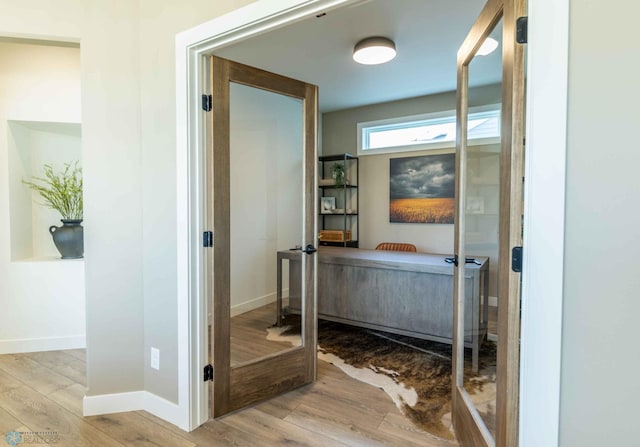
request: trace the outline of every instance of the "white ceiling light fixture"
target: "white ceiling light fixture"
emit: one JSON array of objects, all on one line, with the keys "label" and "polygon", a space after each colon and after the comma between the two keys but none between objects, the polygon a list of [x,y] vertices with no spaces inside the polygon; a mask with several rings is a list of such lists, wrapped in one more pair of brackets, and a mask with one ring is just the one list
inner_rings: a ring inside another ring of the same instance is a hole
[{"label": "white ceiling light fixture", "polygon": [[390,39],[383,37],[369,37],[357,43],[353,52],[353,59],[360,64],[373,65],[385,63],[393,59],[396,55],[395,43]]},{"label": "white ceiling light fixture", "polygon": [[487,37],[478,50],[476,54],[480,56],[485,56],[491,53],[497,49],[498,45],[498,41],[490,37]]}]

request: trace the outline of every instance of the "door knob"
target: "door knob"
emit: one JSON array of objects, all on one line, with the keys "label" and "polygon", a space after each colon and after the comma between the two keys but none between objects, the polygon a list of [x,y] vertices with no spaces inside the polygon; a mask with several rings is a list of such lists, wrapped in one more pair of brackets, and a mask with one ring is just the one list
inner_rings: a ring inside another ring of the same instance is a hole
[{"label": "door knob", "polygon": [[300,250],[303,252],[309,255],[310,255],[316,252],[317,250],[312,244],[308,244],[305,248],[306,249]]}]

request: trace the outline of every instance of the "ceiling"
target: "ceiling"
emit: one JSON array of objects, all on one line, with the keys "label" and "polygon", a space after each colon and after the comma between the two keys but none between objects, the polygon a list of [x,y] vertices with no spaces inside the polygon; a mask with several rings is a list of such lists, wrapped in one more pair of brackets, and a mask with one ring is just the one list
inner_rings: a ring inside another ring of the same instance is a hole
[{"label": "ceiling", "polygon": [[[304,20],[296,23],[218,50],[215,54],[222,57],[318,85],[320,89],[319,100],[321,113],[364,105],[456,90],[456,53],[484,4],[485,0],[365,0],[354,5],[328,11],[322,16]],[[361,39],[378,35],[388,37],[396,42],[397,57],[387,64],[368,66],[355,63],[351,58],[354,45]],[[500,50],[472,64],[472,85],[483,85],[499,82]]]}]

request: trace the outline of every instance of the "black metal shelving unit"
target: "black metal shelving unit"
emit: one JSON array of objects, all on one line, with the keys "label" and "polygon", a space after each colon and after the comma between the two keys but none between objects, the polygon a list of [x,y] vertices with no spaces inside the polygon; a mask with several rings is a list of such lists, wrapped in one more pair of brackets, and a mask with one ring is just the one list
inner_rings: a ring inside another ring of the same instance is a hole
[{"label": "black metal shelving unit", "polygon": [[[319,224],[320,230],[334,230],[343,231],[345,236],[343,241],[331,241],[319,239],[319,245],[349,247],[358,248],[359,230],[359,174],[358,157],[347,153],[335,155],[319,156],[319,178],[331,181],[333,164],[343,164],[345,176],[345,184],[339,187],[334,184],[323,185],[319,179],[319,197],[336,197],[336,208],[342,212],[322,213],[322,206],[318,206],[319,214]],[[346,240],[347,231],[351,231],[351,238]]]}]

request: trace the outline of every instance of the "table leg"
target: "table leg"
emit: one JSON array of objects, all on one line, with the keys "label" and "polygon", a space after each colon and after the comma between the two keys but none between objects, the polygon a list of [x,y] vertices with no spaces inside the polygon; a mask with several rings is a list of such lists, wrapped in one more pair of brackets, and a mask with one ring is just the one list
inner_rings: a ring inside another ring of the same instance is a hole
[{"label": "table leg", "polygon": [[472,349],[472,371],[477,374],[479,367],[479,354],[480,342],[480,338],[479,334],[474,334],[473,336]]},{"label": "table leg", "polygon": [[476,295],[480,293],[479,275],[474,275],[472,299],[472,370],[474,373],[478,371],[479,359],[479,349],[481,337],[481,330],[480,297]]},{"label": "table leg", "polygon": [[488,310],[489,302],[489,261],[487,260],[486,268],[484,270],[482,274],[483,281],[482,279],[483,286],[482,288],[483,316],[485,328],[485,336],[488,331],[489,309]]},{"label": "table leg", "polygon": [[282,257],[277,253],[277,297],[276,306],[277,304],[276,315],[277,315],[275,325],[278,327],[282,325]]}]

